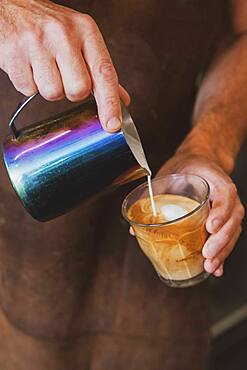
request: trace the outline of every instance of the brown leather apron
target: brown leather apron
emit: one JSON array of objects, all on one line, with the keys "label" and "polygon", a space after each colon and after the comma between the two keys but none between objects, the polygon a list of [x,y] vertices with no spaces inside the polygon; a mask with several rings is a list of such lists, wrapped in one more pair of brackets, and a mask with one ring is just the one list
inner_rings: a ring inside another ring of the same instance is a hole
[{"label": "brown leather apron", "polygon": [[[82,205],[69,214],[49,223],[41,224],[32,220],[19,203],[11,187],[1,163],[0,199],[0,369],[15,370],[150,370],[203,369],[209,346],[209,326],[207,284],[184,290],[170,289],[160,282],[151,265],[139,249],[135,240],[128,233],[128,227],[121,217],[120,208],[123,197],[134,185],[129,185],[110,195],[97,199],[88,206]],[[89,1],[76,0],[59,2],[93,15],[102,31],[118,71],[120,81],[129,91],[132,97],[131,111],[142,137],[151,166],[155,171],[171,155],[189,129],[198,75],[207,64],[224,28],[226,2],[210,0],[95,0]],[[7,119],[20,97],[14,90],[5,75],[0,73],[1,137],[5,136]],[[29,122],[33,120],[33,113],[30,109],[24,118]],[[47,115],[55,106],[47,103]],[[36,102],[36,113],[42,103]]]}]

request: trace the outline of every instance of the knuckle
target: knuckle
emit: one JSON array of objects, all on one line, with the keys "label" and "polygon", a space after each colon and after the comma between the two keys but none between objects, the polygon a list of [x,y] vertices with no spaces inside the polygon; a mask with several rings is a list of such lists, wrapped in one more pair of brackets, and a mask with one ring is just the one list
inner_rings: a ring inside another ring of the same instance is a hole
[{"label": "knuckle", "polygon": [[61,89],[57,88],[54,86],[46,86],[48,87],[43,88],[45,87],[39,89],[41,95],[47,100],[54,101],[54,100],[58,100],[63,97],[63,91]]},{"label": "knuckle", "polygon": [[39,26],[35,31],[35,32],[32,30],[27,30],[22,36],[22,44],[24,48],[31,48],[32,52],[39,48],[43,46],[45,42],[45,33],[43,27]]},{"label": "knuckle", "polygon": [[15,86],[16,90],[22,93],[27,96],[30,94],[31,96],[35,88],[32,88],[32,86],[29,86],[28,82],[24,80],[23,81],[19,81],[15,79],[12,79],[13,85]]},{"label": "knuckle", "polygon": [[50,28],[51,28],[56,32],[60,35],[59,36],[62,34],[66,34],[69,28],[69,21],[68,23],[67,19],[59,20],[61,19],[51,19],[50,22]]},{"label": "knuckle", "polygon": [[229,194],[231,197],[235,197],[237,194],[237,188],[235,184],[234,183],[230,183],[232,184],[229,184],[228,189]]},{"label": "knuckle", "polygon": [[88,14],[84,13],[84,14],[79,13],[79,17],[83,25],[87,30],[91,30],[93,31],[98,29],[97,25],[92,16]]},{"label": "knuckle", "polygon": [[9,77],[13,84],[16,90],[27,96],[31,96],[37,92],[37,88],[36,88],[34,83],[30,80],[29,75],[15,67],[11,67],[10,69],[9,67],[8,73]]},{"label": "knuckle", "polygon": [[79,82],[77,82],[70,85],[69,89],[66,89],[66,96],[72,101],[77,101],[82,99],[86,97],[91,93],[92,89],[91,82],[85,83],[82,81]]},{"label": "knuckle", "polygon": [[14,80],[15,84],[22,88],[23,88],[27,87],[28,83],[27,79],[24,73],[17,68],[15,68],[14,66],[9,69],[9,73],[11,77],[12,80]]},{"label": "knuckle", "polygon": [[36,39],[36,44],[40,45],[44,45],[46,48],[51,42],[53,43],[57,41],[58,43],[58,40],[63,42],[69,40],[70,35],[73,24],[72,23],[69,19],[65,17],[61,18],[49,17],[42,25],[39,30],[35,35]]},{"label": "knuckle", "polygon": [[35,87],[30,86],[22,87],[15,86],[16,90],[23,94],[23,95],[28,96],[29,96],[33,95],[37,93],[37,88]]},{"label": "knuckle", "polygon": [[117,111],[119,108],[119,102],[117,98],[113,96],[109,96],[105,98],[105,103],[106,107],[112,111]]},{"label": "knuckle", "polygon": [[8,66],[7,72],[11,81],[15,83],[17,85],[23,85],[23,87],[25,87],[27,80],[26,82],[25,74],[19,69],[17,65],[13,63],[9,63]]},{"label": "knuckle", "polygon": [[245,210],[244,206],[240,203],[239,210],[239,216],[241,220],[244,218],[245,214]]},{"label": "knuckle", "polygon": [[110,82],[114,82],[114,84],[117,80],[115,69],[110,59],[101,59],[96,62],[93,67],[93,73],[97,80],[98,79],[102,79],[105,81]]},{"label": "knuckle", "polygon": [[222,236],[222,242],[221,240],[222,244],[222,245],[226,245],[230,242],[231,238],[230,232],[229,234],[228,232],[226,233]]}]

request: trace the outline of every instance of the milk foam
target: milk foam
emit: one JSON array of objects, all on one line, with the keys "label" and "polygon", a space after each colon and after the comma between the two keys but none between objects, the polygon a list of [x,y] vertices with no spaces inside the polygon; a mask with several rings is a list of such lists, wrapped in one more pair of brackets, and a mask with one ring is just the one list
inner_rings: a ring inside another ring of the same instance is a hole
[{"label": "milk foam", "polygon": [[[136,236],[141,247],[144,252],[151,261],[160,276],[165,279],[174,280],[183,280],[190,279],[202,273],[204,260],[201,251],[204,244],[208,236],[205,226],[205,221],[208,213],[207,209],[202,208],[192,214],[191,217],[184,218],[177,222],[165,223],[168,221],[172,221],[182,217],[193,211],[199,206],[199,202],[193,199],[179,195],[171,194],[159,194],[154,196],[155,205],[158,216],[154,216],[149,196],[148,197],[140,199],[133,204],[128,211],[128,217],[130,221],[134,220],[137,224],[133,225]],[[160,225],[151,226],[155,223]]]},{"label": "milk foam", "polygon": [[166,204],[160,207],[160,211],[163,217],[168,221],[174,220],[183,216],[187,214],[189,212],[184,208],[175,204]]}]

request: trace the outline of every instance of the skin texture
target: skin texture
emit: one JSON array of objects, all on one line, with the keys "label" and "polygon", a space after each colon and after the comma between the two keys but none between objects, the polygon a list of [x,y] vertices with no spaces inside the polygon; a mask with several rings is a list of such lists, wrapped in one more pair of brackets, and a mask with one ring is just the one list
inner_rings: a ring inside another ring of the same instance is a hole
[{"label": "skin texture", "polygon": [[[208,353],[209,335],[207,283],[187,290],[173,290],[165,287],[156,277],[151,265],[136,245],[136,241],[127,235],[126,225],[120,223],[120,206],[126,190],[120,188],[115,197],[111,194],[92,205],[82,206],[61,218],[41,225],[34,222],[17,202],[15,194],[11,191],[9,180],[2,176],[1,180],[0,263],[1,280],[0,289],[0,368],[10,370],[85,370],[126,369],[159,370],[163,368],[171,370],[189,368],[193,370],[203,369],[203,363]],[[167,78],[176,89],[171,92],[170,104],[176,104],[178,97],[182,106],[186,107],[191,100],[190,90],[201,62],[205,60],[203,50],[207,49],[207,58],[209,54],[208,46],[214,36],[208,30],[208,22],[205,12],[209,3],[203,0],[183,1],[158,1],[128,2],[136,11],[125,14],[126,1],[105,0],[107,1],[85,1],[93,4],[89,11],[100,24],[120,74],[134,97],[131,109],[140,110],[140,125],[146,122],[145,140],[156,132],[159,137],[158,144],[150,145],[150,150],[160,148],[155,155],[151,152],[154,165],[162,156],[160,147],[169,145],[165,138],[167,117],[160,112],[156,121],[162,131],[156,129],[151,115],[147,117],[145,113],[156,107],[154,98],[150,108],[148,101]],[[2,113],[2,122],[6,122],[9,114],[20,98],[9,85],[2,74]],[[159,75],[163,54],[156,60],[156,52],[160,49],[156,26],[163,21],[159,35],[167,36],[164,54],[174,45],[174,49],[168,74]],[[179,115],[171,114],[175,137],[179,135],[175,121],[182,130],[188,119],[187,111],[179,108]],[[190,60],[185,63],[177,57],[182,46],[184,56],[188,50],[193,62],[188,74]],[[194,28],[205,18],[200,38],[194,37]],[[153,47],[142,50],[143,43],[147,46],[148,35],[151,30]],[[165,23],[158,7],[160,3],[168,12]],[[43,106],[36,101],[33,106],[35,117]],[[75,0],[70,3],[83,9],[84,0]],[[211,10],[206,12],[213,19],[211,24],[220,19]],[[126,34],[126,29],[131,31],[131,23],[137,35]],[[117,32],[120,20],[123,27],[119,37]],[[110,14],[106,13],[102,3],[107,4]],[[182,76],[176,80],[177,70],[181,71]],[[168,87],[165,95],[167,100],[170,96]],[[145,24],[144,39],[140,37]],[[130,43],[132,56],[128,54]],[[163,102],[161,90],[159,101]],[[104,216],[105,211],[109,212],[109,217]],[[141,12],[145,5],[146,12]],[[130,26],[124,28],[125,22]],[[200,46],[198,40],[203,40]],[[164,148],[166,157],[168,151]]]},{"label": "skin texture", "polygon": [[188,172],[200,175],[208,181],[211,189],[211,201],[212,207],[207,221],[206,228],[211,235],[204,246],[203,253],[205,260],[205,270],[217,276],[223,275],[223,265],[225,260],[231,253],[238,239],[242,229],[241,225],[245,212],[237,193],[237,189],[230,177],[236,157],[247,132],[246,118],[247,114],[247,108],[246,104],[247,94],[247,8],[245,2],[239,1],[232,1],[233,27],[235,33],[233,41],[220,50],[216,56],[203,81],[198,94],[194,110],[193,123],[194,127],[178,149],[174,156],[159,170],[159,175],[165,174],[169,172]]},{"label": "skin texture", "polygon": [[[45,99],[52,100],[61,99],[64,95],[72,101],[81,100],[93,90],[98,105],[99,115],[104,127],[111,131],[119,129],[121,120],[119,96],[128,104],[129,96],[118,84],[117,76],[102,36],[94,20],[89,16],[55,4],[49,1],[3,0],[0,6],[0,18],[1,28],[5,31],[1,34],[0,47],[0,66],[8,74],[16,89],[26,95],[31,95],[38,90]],[[207,223],[207,229],[211,235],[203,249],[203,254],[206,258],[205,269],[216,276],[222,275],[224,261],[232,250],[241,231],[241,223],[244,216],[244,209],[238,197],[236,189],[229,176],[234,166],[234,162],[246,132],[246,124],[247,72],[246,62],[247,38],[246,32],[247,22],[247,10],[242,1],[234,1],[232,4],[235,39],[216,56],[201,86],[196,103],[193,122],[195,126],[174,155],[159,171],[159,175],[171,172],[190,172],[200,174],[207,179],[211,187],[212,208]]]},{"label": "skin texture", "polygon": [[161,168],[159,175],[175,172],[198,174],[207,180],[210,186],[210,191],[211,210],[206,225],[207,231],[211,234],[203,248],[202,255],[206,258],[204,266],[205,270],[212,273],[217,277],[223,275],[223,265],[224,261],[229,255],[233,249],[238,238],[241,232],[241,223],[244,216],[244,209],[237,194],[236,188],[231,179],[214,160],[210,160],[203,156],[193,155],[193,146],[190,153],[178,153]]},{"label": "skin texture", "polygon": [[29,96],[39,91],[44,98],[51,101],[61,99],[65,96],[72,101],[80,101],[93,92],[96,100],[100,119],[104,128],[111,132],[116,131],[120,128],[121,122],[120,96],[127,106],[130,99],[127,92],[119,85],[117,75],[102,35],[95,22],[90,16],[56,4],[46,0],[3,0],[0,4],[0,26],[1,30],[0,41],[0,67],[7,73],[15,88],[25,95]]}]

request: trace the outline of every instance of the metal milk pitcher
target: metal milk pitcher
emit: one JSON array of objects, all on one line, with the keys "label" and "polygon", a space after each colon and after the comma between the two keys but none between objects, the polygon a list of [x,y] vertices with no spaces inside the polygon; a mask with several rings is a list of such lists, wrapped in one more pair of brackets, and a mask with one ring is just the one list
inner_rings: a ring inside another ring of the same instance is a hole
[{"label": "metal milk pitcher", "polygon": [[17,108],[10,121],[9,125],[11,132],[3,144],[3,157],[10,180],[20,200],[31,216],[40,221],[47,221],[65,213],[82,201],[87,199],[108,188],[123,184],[146,175],[150,172],[136,128],[126,108],[122,104],[122,130],[116,133],[108,133],[103,130],[98,118],[96,103],[92,96],[76,107],[51,118],[27,126],[20,130],[15,127],[15,120],[21,111],[37,94],[23,100]]}]

